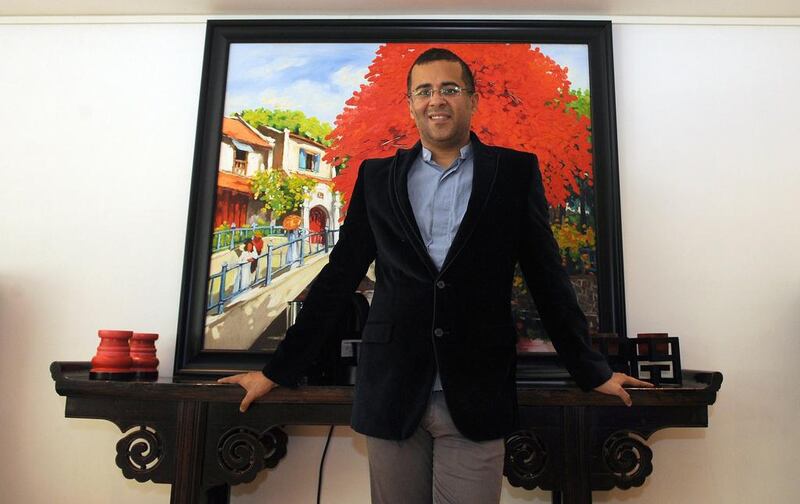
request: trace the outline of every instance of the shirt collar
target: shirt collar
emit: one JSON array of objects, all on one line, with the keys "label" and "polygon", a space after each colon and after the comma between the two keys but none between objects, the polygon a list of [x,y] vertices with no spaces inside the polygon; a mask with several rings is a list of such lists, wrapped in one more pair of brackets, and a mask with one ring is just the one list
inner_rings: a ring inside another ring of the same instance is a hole
[{"label": "shirt collar", "polygon": [[[460,149],[460,154],[458,160],[463,161],[469,159],[473,153],[473,148],[471,141]],[[432,160],[432,152],[428,149],[422,146],[421,154],[424,161],[429,164],[435,164]]]}]

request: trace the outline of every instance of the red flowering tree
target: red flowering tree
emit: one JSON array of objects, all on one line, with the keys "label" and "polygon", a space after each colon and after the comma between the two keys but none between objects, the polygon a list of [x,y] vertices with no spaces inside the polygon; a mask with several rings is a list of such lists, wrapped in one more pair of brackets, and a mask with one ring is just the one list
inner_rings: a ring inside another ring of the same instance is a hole
[{"label": "red flowering tree", "polygon": [[405,94],[407,73],[417,56],[432,46],[450,49],[468,63],[474,74],[479,101],[471,126],[484,143],[537,153],[539,159],[547,198],[552,207],[563,206],[570,195],[579,193],[578,179],[586,179],[591,185],[592,169],[589,118],[567,105],[577,99],[570,92],[567,70],[529,44],[385,44],[379,48],[366,76],[367,82],[348,100],[342,113],[337,116],[334,129],[328,138],[332,143],[324,158],[332,165],[346,164],[334,181],[348,203],[360,163],[366,158],[392,156],[397,148],[410,148],[419,138],[409,112]]}]

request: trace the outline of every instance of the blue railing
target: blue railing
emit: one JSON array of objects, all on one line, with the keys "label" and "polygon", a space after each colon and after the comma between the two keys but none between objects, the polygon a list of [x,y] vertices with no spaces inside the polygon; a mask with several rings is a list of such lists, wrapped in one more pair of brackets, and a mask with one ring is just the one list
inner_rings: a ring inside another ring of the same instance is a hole
[{"label": "blue railing", "polygon": [[253,237],[257,231],[261,232],[262,236],[285,236],[288,232],[281,226],[275,226],[271,225],[265,226],[259,226],[255,224],[251,226],[238,228],[233,224],[230,229],[213,232],[212,242],[212,253],[227,249],[232,250],[238,244],[249,238]]},{"label": "blue railing", "polygon": [[[299,236],[290,238],[287,242],[276,246],[267,243],[265,251],[257,257],[255,272],[244,275],[242,268],[251,268],[251,262],[245,262],[232,267],[227,264],[223,264],[220,271],[210,275],[208,284],[207,311],[208,315],[217,315],[222,313],[226,303],[252,288],[269,285],[275,277],[295,267],[302,266],[306,259],[320,253],[327,253],[333,248],[338,237],[338,229],[307,234],[303,233]],[[241,285],[244,277],[250,277],[249,285]],[[234,279],[232,285],[228,285],[232,274]]]}]

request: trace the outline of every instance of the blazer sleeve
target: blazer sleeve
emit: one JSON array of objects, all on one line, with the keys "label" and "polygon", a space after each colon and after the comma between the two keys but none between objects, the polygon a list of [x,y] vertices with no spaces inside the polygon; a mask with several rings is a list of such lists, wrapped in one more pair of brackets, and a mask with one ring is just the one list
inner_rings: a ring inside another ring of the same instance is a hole
[{"label": "blazer sleeve", "polygon": [[335,333],[338,319],[376,255],[376,248],[373,234],[368,221],[364,191],[366,163],[361,163],[345,220],[339,231],[339,238],[329,255],[329,262],[325,265],[312,283],[295,323],[288,329],[285,337],[263,369],[263,374],[282,386],[296,386],[303,374],[318,356],[327,338]]},{"label": "blazer sleeve", "polygon": [[527,286],[533,297],[543,324],[558,354],[572,377],[583,390],[590,390],[608,380],[613,373],[603,355],[593,350],[589,341],[587,321],[579,305],[569,277],[562,264],[558,245],[552,233],[544,190],[536,156],[530,155],[530,159],[523,168],[527,180],[523,187],[527,189],[522,217],[522,228],[520,232],[520,252],[519,261]]}]

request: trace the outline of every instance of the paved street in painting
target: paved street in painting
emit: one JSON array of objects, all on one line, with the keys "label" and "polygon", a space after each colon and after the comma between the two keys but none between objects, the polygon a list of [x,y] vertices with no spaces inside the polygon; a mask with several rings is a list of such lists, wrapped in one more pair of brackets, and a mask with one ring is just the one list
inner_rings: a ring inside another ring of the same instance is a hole
[{"label": "paved street in painting", "polygon": [[267,286],[255,287],[243,293],[227,305],[222,315],[207,316],[204,343],[204,349],[215,350],[249,350],[253,344],[277,318],[283,314],[287,307],[287,303],[297,297],[309,284],[328,261],[328,255],[320,254],[306,259],[302,267],[289,270],[278,276]]}]

